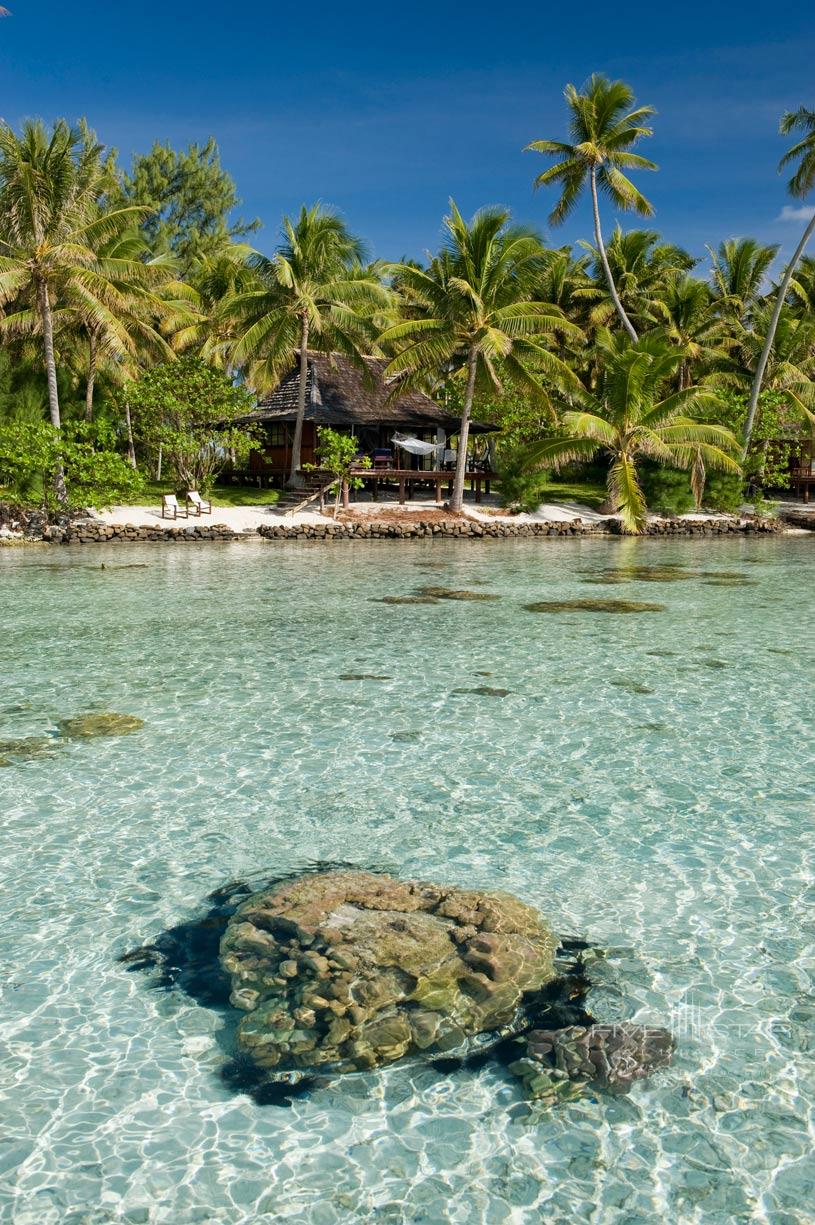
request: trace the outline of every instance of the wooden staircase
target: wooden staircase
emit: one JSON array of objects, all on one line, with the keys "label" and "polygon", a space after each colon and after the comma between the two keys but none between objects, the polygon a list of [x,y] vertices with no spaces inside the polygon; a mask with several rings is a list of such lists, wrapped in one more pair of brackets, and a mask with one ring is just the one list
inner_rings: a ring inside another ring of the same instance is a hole
[{"label": "wooden staircase", "polygon": [[304,509],[326,492],[333,483],[333,478],[327,478],[324,472],[312,472],[304,476],[304,484],[301,488],[284,490],[275,506],[276,510],[285,514],[292,515]]}]

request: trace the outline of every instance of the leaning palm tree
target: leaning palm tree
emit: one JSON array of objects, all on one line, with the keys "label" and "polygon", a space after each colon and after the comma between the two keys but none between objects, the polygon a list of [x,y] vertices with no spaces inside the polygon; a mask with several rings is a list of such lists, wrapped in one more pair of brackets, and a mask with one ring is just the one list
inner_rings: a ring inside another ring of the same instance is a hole
[{"label": "leaning palm tree", "polygon": [[361,353],[368,348],[373,329],[369,325],[371,314],[389,304],[390,293],[380,280],[376,266],[363,267],[364,248],[335,213],[318,204],[310,208],[303,207],[296,222],[285,217],[283,224],[283,243],[272,258],[258,255],[252,264],[259,284],[228,298],[217,317],[233,329],[236,338],[230,354],[234,362],[248,362],[251,381],[258,387],[275,385],[299,352],[298,400],[288,485],[299,485],[309,348],[342,352],[363,366]]},{"label": "leaning palm tree", "polygon": [[[785,166],[798,163],[788,185],[789,194],[796,199],[805,199],[815,186],[815,111],[801,106],[796,112],[788,112],[782,117],[780,131],[784,136],[801,130],[804,134],[784,155],[779,164],[779,173]],[[781,313],[787,297],[794,272],[815,228],[815,210],[813,210],[798,244],[781,280],[753,381],[744,432],[744,454],[748,449],[756,417],[764,375]]]},{"label": "leaning palm tree", "polygon": [[591,192],[596,245],[614,306],[630,338],[636,342],[637,334],[619,297],[603,240],[599,206],[599,193],[606,195],[616,209],[636,212],[644,216],[652,215],[653,207],[622,171],[634,169],[657,170],[654,163],[631,151],[638,140],[653,133],[643,122],[656,112],[649,106],[632,108],[635,100],[632,90],[623,81],[612,81],[600,74],[594,74],[580,93],[571,83],[566,87],[565,97],[570,110],[570,142],[537,139],[525,148],[559,160],[535,179],[535,186],[560,185],[562,195],[549,216],[551,225],[560,224],[571,213],[587,181]]},{"label": "leaning palm tree", "polygon": [[599,384],[593,392],[584,387],[574,399],[579,406],[561,414],[562,433],[530,445],[526,459],[528,468],[557,469],[567,463],[592,460],[601,452],[609,458],[608,487],[609,503],[620,512],[624,531],[640,534],[645,526],[647,510],[636,467],[645,458],[677,468],[699,471],[700,462],[709,468],[738,474],[738,441],[729,429],[694,419],[699,410],[713,409],[718,403],[712,391],[696,386],[670,391],[684,355],[655,330],[633,344],[621,335],[600,334],[599,347],[604,351]]},{"label": "leaning palm tree", "polygon": [[498,208],[482,209],[468,224],[451,200],[445,246],[427,269],[403,264],[392,269],[400,289],[408,318],[386,329],[379,338],[381,346],[398,350],[385,371],[397,388],[436,382],[459,369],[466,377],[457,459],[450,510],[462,511],[470,422],[477,383],[500,390],[499,363],[512,379],[545,404],[549,394],[541,379],[541,374],[555,386],[576,388],[580,384],[568,366],[542,343],[544,335],[580,336],[580,329],[566,320],[560,308],[534,299],[532,295],[544,272],[545,258],[538,236],[529,230],[510,226],[508,211]]},{"label": "leaning palm tree", "polygon": [[[103,157],[103,149],[84,125],[74,128],[59,120],[49,134],[41,122],[26,122],[19,138],[8,124],[0,123],[0,303],[24,302],[37,314],[41,331],[51,420],[56,429],[62,427],[54,343],[54,308],[70,291],[85,297],[88,313],[103,312],[98,290],[106,280],[101,273],[97,251],[100,244],[119,232],[123,221],[137,220],[145,211],[139,207],[104,212],[97,205],[109,182],[110,169]],[[65,500],[64,480],[60,470],[56,476],[58,498]]]}]

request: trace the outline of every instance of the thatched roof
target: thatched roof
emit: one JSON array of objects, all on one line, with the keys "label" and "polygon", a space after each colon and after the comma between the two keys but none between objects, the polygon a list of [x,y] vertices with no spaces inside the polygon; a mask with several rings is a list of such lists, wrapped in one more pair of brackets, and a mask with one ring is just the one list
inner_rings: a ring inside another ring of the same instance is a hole
[{"label": "thatched roof", "polygon": [[[321,425],[350,427],[383,423],[399,429],[417,430],[441,427],[448,434],[457,431],[460,418],[447,412],[422,392],[412,390],[391,399],[393,387],[385,381],[386,359],[368,357],[364,359],[368,371],[361,369],[344,355],[309,353],[305,420]],[[299,382],[299,355],[297,364],[282,380],[274,391],[259,401],[257,409],[242,420],[246,423],[292,423],[296,417]],[[470,432],[481,433],[497,430],[497,426],[472,422]]]}]

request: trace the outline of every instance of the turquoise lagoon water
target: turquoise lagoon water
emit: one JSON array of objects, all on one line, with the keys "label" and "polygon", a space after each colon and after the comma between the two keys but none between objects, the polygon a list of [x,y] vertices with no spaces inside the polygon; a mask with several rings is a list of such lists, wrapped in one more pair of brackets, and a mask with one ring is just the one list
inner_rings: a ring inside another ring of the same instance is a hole
[{"label": "turquoise lagoon water", "polygon": [[[718,1222],[815,1220],[813,918],[812,607],[815,555],[811,538],[760,542],[521,541],[197,546],[20,550],[0,554],[3,671],[1,739],[54,734],[57,720],[97,708],[141,716],[145,730],[116,740],[58,741],[48,755],[12,759],[0,772],[3,870],[2,1145],[0,1152],[0,1221],[23,1225],[334,1223]],[[672,1024],[680,1044],[674,1065],[624,1099],[591,1093],[555,1111],[529,1105],[502,1066],[445,1074],[412,1066],[338,1080],[285,1108],[261,1107],[222,1084],[221,1018],[178,991],[162,992],[116,963],[117,955],[200,911],[206,893],[230,879],[280,874],[319,860],[344,860],[461,885],[508,888],[542,909],[561,933],[583,935],[611,950],[589,999],[595,1016]],[[608,597],[663,602],[663,613],[528,613],[530,600]],[[428,583],[495,593],[495,602],[402,606],[374,602]],[[627,568],[669,562],[742,577],[656,583]],[[510,690],[506,697],[452,692],[482,685]],[[622,584],[593,583],[611,567],[625,570]],[[340,680],[347,673],[374,673],[388,680]]]}]

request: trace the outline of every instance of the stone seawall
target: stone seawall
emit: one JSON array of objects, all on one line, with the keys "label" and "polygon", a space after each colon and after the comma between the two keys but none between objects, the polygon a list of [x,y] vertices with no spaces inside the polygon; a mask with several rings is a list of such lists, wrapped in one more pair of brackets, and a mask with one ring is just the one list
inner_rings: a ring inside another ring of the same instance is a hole
[{"label": "stone seawall", "polygon": [[[230,541],[262,538],[266,540],[391,540],[448,538],[463,539],[493,539],[598,537],[620,535],[620,523],[612,518],[586,523],[578,519],[567,522],[525,522],[508,519],[478,521],[462,518],[423,520],[417,517],[416,521],[367,520],[310,524],[271,523],[260,526],[256,532],[237,532],[226,524],[202,523],[167,528],[156,525],[110,524],[90,519],[49,523],[45,520],[27,524],[25,532],[15,531],[15,537],[55,544],[101,544],[123,542],[186,543],[204,541]],[[777,519],[744,518],[737,520],[690,521],[678,519],[654,521],[647,526],[646,535],[665,537],[713,537],[753,534],[774,534],[785,530],[785,525]]]},{"label": "stone seawall", "polygon": [[[331,523],[324,525],[293,525],[277,524],[263,525],[258,530],[259,535],[269,540],[287,539],[347,539],[488,538],[597,537],[621,534],[619,521],[610,519],[589,523],[578,520],[563,522],[476,521],[464,519],[452,519],[441,522],[394,523],[385,521],[353,523]],[[703,521],[666,520],[650,523],[645,531],[648,536],[667,536],[706,537],[747,534],[774,534],[783,530],[783,524],[775,520],[759,519]]]},{"label": "stone seawall", "polygon": [[245,538],[244,533],[237,533],[224,524],[200,525],[166,529],[158,526],[105,524],[94,521],[78,521],[65,526],[53,525],[45,529],[42,538],[46,543],[63,544],[81,544],[131,542],[137,543],[148,542],[177,543],[219,540],[233,540]]}]

